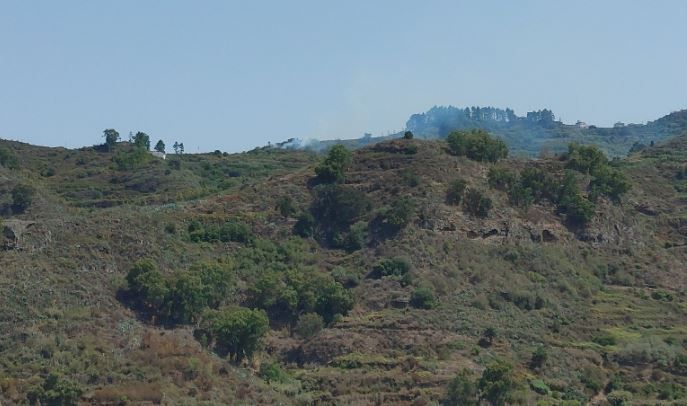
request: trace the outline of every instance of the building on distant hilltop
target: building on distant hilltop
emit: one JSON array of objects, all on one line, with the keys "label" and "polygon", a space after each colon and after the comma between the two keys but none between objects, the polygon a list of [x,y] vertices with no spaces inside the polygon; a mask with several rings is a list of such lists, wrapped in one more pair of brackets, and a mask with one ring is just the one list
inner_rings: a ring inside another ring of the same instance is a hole
[{"label": "building on distant hilltop", "polygon": [[575,125],[579,128],[581,129],[585,129],[589,128],[589,125],[586,123],[579,120],[578,120]]},{"label": "building on distant hilltop", "polygon": [[166,159],[166,154],[163,152],[153,151],[149,152],[154,156],[158,158],[160,158],[164,160]]},{"label": "building on distant hilltop", "polygon": [[625,124],[622,122],[617,122],[614,124],[614,128],[620,128],[625,127]]}]

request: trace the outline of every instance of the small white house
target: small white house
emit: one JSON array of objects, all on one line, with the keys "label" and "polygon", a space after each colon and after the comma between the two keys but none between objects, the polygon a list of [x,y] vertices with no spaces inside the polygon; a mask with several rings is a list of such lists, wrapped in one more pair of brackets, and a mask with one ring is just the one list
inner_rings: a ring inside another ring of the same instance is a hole
[{"label": "small white house", "polygon": [[164,152],[152,151],[151,150],[151,154],[156,157],[165,160],[166,158],[166,154]]}]

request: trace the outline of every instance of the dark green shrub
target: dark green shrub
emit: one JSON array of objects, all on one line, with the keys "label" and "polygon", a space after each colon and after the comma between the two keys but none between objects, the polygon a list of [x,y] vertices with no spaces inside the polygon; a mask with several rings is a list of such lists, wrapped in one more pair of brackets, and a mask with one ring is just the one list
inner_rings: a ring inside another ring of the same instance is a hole
[{"label": "dark green shrub", "polygon": [[411,221],[415,212],[415,203],[411,198],[406,196],[407,197],[401,197],[393,201],[390,206],[383,215],[384,222],[395,230],[399,230],[406,227]]},{"label": "dark green shrub", "polygon": [[497,337],[497,333],[496,329],[492,327],[487,327],[484,331],[482,335],[482,339],[490,346],[493,344],[493,340]]},{"label": "dark green shrub", "polygon": [[16,156],[9,148],[5,147],[0,147],[0,165],[6,168],[11,169],[18,169],[19,164],[18,160]]},{"label": "dark green shrub", "polygon": [[356,287],[360,282],[360,275],[356,272],[347,268],[341,267],[337,267],[332,270],[332,276],[337,282],[341,283],[344,287],[349,288]]},{"label": "dark green shrub", "polygon": [[482,192],[476,189],[468,189],[465,195],[463,200],[463,204],[465,211],[475,216],[482,217],[487,217],[489,212],[492,206],[492,202],[490,198],[484,196]]},{"label": "dark green shrub", "polygon": [[437,306],[437,302],[435,296],[434,290],[432,288],[425,286],[421,286],[414,290],[411,296],[410,304],[414,307],[422,309],[431,309]]},{"label": "dark green shrub", "polygon": [[12,199],[13,201],[12,208],[15,212],[20,213],[24,212],[33,202],[35,191],[32,187],[25,185],[16,185],[11,191]]},{"label": "dark green shrub", "polygon": [[534,196],[531,189],[523,186],[521,182],[517,181],[512,184],[508,190],[508,195],[510,204],[514,206],[526,208],[530,206],[534,201]]},{"label": "dark green shrub", "polygon": [[683,399],[686,395],[686,391],[685,387],[675,383],[664,382],[659,384],[658,391],[658,398],[662,400],[672,400]]},{"label": "dark green shrub", "polygon": [[351,293],[345,289],[342,285],[334,281],[330,281],[319,288],[317,298],[315,304],[315,311],[320,315],[321,315],[326,324],[330,324],[338,316],[346,315],[353,307],[354,302]]},{"label": "dark green shrub", "polygon": [[613,391],[607,395],[607,399],[611,406],[622,406],[630,404],[629,402],[632,400],[632,393],[627,391],[617,390],[619,391]]},{"label": "dark green shrub", "polygon": [[530,381],[530,388],[535,392],[541,395],[546,395],[550,394],[551,391],[549,387],[543,380],[539,379],[534,379]]},{"label": "dark green shrub", "polygon": [[370,276],[373,278],[380,278],[386,276],[390,276],[401,277],[409,273],[411,268],[411,264],[409,260],[403,257],[397,257],[393,258],[382,259],[378,264],[374,266]]},{"label": "dark green shrub", "polygon": [[488,182],[491,187],[502,190],[508,190],[515,182],[517,177],[514,173],[505,167],[496,166],[489,168],[488,177]]},{"label": "dark green shrub", "polygon": [[127,150],[118,150],[112,158],[115,165],[118,170],[122,171],[135,169],[141,166],[150,159],[150,155],[146,149],[142,148],[131,148]]},{"label": "dark green shrub", "polygon": [[318,181],[322,183],[342,183],[345,179],[345,171],[351,160],[351,152],[342,145],[339,144],[332,147],[327,156],[315,169]]},{"label": "dark green shrub", "polygon": [[291,217],[297,212],[297,208],[295,203],[290,196],[282,196],[277,199],[276,208],[280,213],[283,217]]},{"label": "dark green shrub", "polygon": [[537,369],[542,367],[546,362],[548,358],[548,353],[544,346],[540,346],[533,352],[530,361],[529,365],[531,369]]},{"label": "dark green shrub", "polygon": [[400,172],[400,177],[404,184],[410,187],[414,187],[418,186],[419,182],[419,176],[409,168],[406,168]]},{"label": "dark green shrub", "polygon": [[455,179],[457,180],[452,181],[447,190],[446,196],[446,200],[447,204],[452,205],[459,205],[463,197],[467,184],[464,180],[460,179]]},{"label": "dark green shrub", "polygon": [[366,245],[367,241],[368,231],[368,225],[365,221],[360,221],[352,225],[347,233],[346,233],[344,238],[340,245],[345,249],[350,252],[358,250],[362,248]]},{"label": "dark green shrub", "polygon": [[247,243],[251,241],[253,237],[250,229],[247,224],[235,220],[231,220],[224,223],[220,229],[219,233],[219,237],[220,241],[225,242],[230,242],[228,241]]},{"label": "dark green shrub", "polygon": [[486,131],[478,129],[474,129],[469,131],[462,131],[458,130],[450,133],[447,138],[450,150],[454,155],[465,156],[473,160],[480,161],[494,162],[507,157],[508,151],[506,144],[501,139],[492,138]]},{"label": "dark green shrub", "polygon": [[264,362],[266,363],[261,363],[259,371],[258,376],[264,380],[269,383],[285,383],[290,382],[291,378],[287,372],[276,362]]},{"label": "dark green shrub", "polygon": [[572,195],[567,195],[563,197],[559,205],[559,210],[566,214],[566,219],[569,223],[583,225],[589,222],[594,217],[594,204],[585,198],[580,194],[576,194]]},{"label": "dark green shrub", "polygon": [[477,386],[471,378],[469,370],[462,370],[458,375],[449,382],[447,394],[442,403],[444,406],[477,406],[479,403],[478,399]]},{"label": "dark green shrub", "polygon": [[522,188],[529,190],[534,198],[535,201],[539,201],[543,199],[547,199],[553,203],[557,203],[558,187],[558,183],[554,177],[543,169],[528,167],[521,172],[519,182]]},{"label": "dark green shrub", "polygon": [[299,317],[295,327],[295,331],[300,337],[304,338],[308,338],[312,337],[318,333],[323,329],[325,324],[323,318],[319,314],[315,313],[306,313]]},{"label": "dark green shrub", "polygon": [[301,237],[306,238],[313,237],[315,234],[316,226],[316,222],[314,217],[310,213],[306,212],[300,215],[294,227],[293,233]]},{"label": "dark green shrub", "polygon": [[413,139],[413,133],[410,131],[405,131],[403,138],[407,140]]},{"label": "dark green shrub", "polygon": [[598,344],[604,346],[609,346],[616,345],[617,343],[617,339],[611,334],[602,334],[604,335],[600,335],[593,338],[593,341]]}]

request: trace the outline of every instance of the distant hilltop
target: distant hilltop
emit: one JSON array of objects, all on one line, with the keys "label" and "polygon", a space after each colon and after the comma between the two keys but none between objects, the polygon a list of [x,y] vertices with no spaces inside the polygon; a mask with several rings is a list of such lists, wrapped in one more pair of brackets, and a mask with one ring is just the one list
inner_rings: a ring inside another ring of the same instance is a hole
[{"label": "distant hilltop", "polygon": [[687,130],[687,110],[677,111],[645,124],[626,124],[618,122],[612,127],[597,127],[578,120],[575,124],[565,124],[556,118],[554,112],[548,109],[527,112],[525,116],[518,116],[511,108],[475,107],[434,106],[424,113],[414,114],[408,119],[403,131],[385,136],[374,136],[369,133],[358,139],[314,141],[305,142],[294,138],[271,146],[281,148],[303,148],[315,150],[324,150],[336,144],[341,144],[353,149],[359,148],[385,140],[402,137],[406,131],[411,131],[416,138],[425,139],[445,138],[451,131],[475,128],[483,129],[504,140],[513,155],[537,156],[544,153],[555,153],[565,151],[569,143],[596,144],[611,156],[622,156],[651,144],[681,134]]}]

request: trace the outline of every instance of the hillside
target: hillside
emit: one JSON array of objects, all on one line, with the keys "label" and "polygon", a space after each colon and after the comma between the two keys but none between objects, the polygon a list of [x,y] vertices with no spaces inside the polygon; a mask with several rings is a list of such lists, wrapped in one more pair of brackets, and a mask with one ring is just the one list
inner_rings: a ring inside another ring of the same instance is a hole
[{"label": "hillside", "polygon": [[352,140],[322,141],[309,147],[320,149],[339,143],[351,148],[358,148],[390,139],[401,138],[405,131],[412,131],[416,137],[424,139],[445,139],[450,131],[477,128],[483,129],[504,140],[513,154],[533,157],[565,151],[569,143],[594,144],[611,156],[623,156],[649,145],[682,134],[687,128],[687,110],[675,112],[645,124],[630,124],[618,123],[613,127],[607,128],[581,123],[570,125],[556,120],[552,111],[546,109],[528,112],[525,116],[517,116],[512,109],[506,108],[483,107],[459,108],[452,106],[435,106],[424,113],[414,114],[407,120],[404,132],[380,137],[368,136]]},{"label": "hillside", "polygon": [[[123,142],[112,152],[38,147],[0,140],[0,205],[3,209],[0,261],[0,402],[14,405],[54,399],[102,404],[152,403],[179,404],[437,404],[466,386],[494,404],[601,404],[623,396],[644,404],[684,402],[687,371],[687,295],[687,134],[616,160],[601,160],[595,169],[581,170],[587,149],[541,159],[505,158],[494,164],[455,155],[445,140],[390,140],[355,150],[351,155],[320,157],[305,151],[267,148],[240,154],[169,155],[166,161],[146,156],[120,166],[117,155],[135,156],[134,147]],[[524,200],[512,185],[526,185],[525,180],[541,181]],[[626,179],[631,187],[616,196],[609,180]],[[584,136],[615,137],[591,128]],[[649,138],[639,135],[626,138],[628,143]],[[572,187],[568,200],[557,196]],[[657,141],[670,133],[652,132]]]}]

